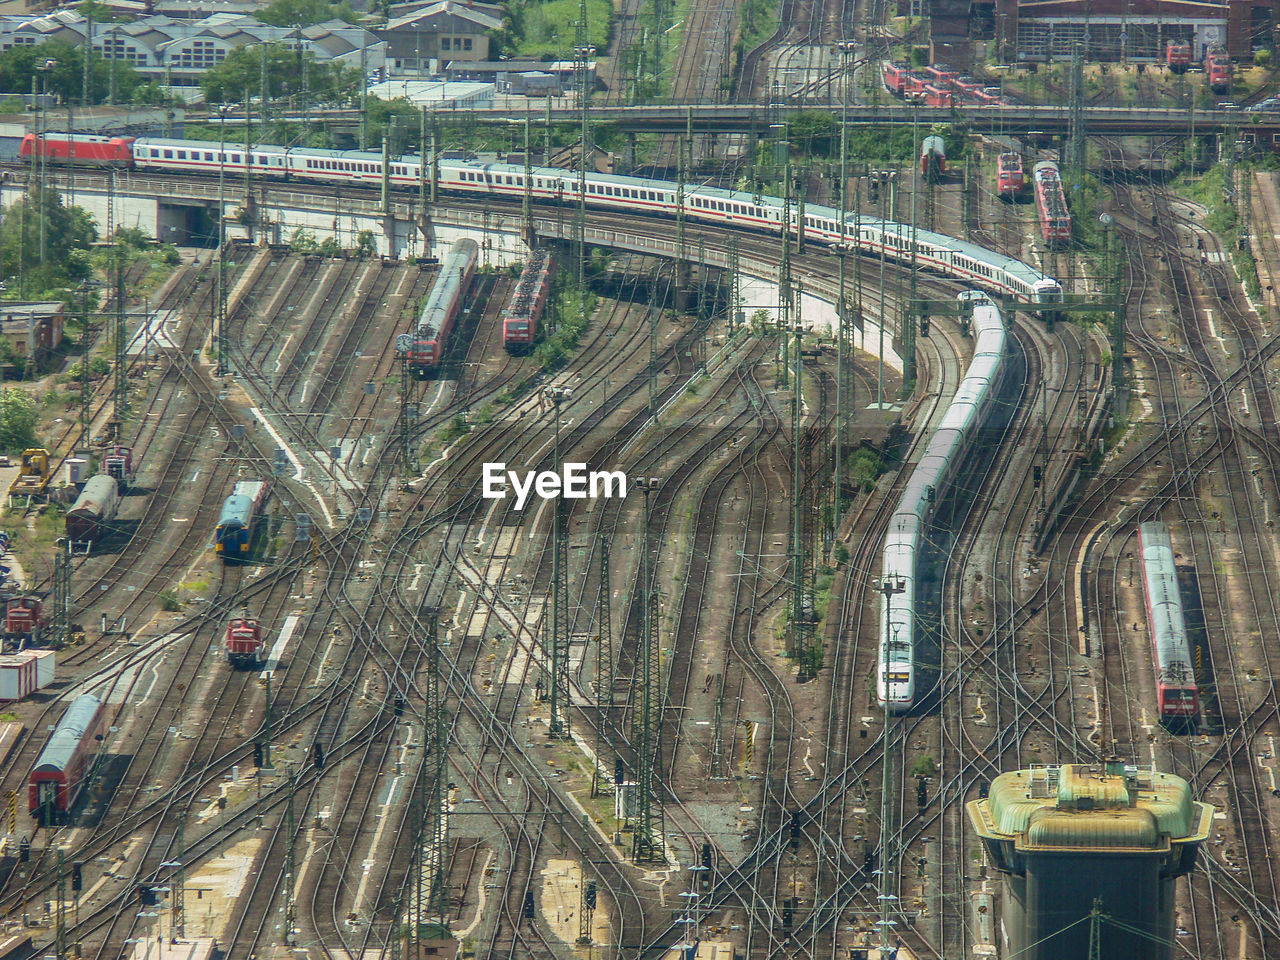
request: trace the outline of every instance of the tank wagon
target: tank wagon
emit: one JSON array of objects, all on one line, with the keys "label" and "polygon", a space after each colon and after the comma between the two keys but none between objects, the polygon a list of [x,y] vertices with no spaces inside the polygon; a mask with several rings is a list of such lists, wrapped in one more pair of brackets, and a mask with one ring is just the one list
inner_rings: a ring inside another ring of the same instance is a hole
[{"label": "tank wagon", "polygon": [[443,358],[463,301],[469,291],[478,254],[478,244],[470,238],[462,238],[455,242],[442,262],[442,266],[421,313],[408,355],[409,370],[416,379],[423,380],[437,370]]},{"label": "tank wagon", "polygon": [[215,550],[222,558],[225,563],[246,562],[249,557],[249,549],[257,516],[267,493],[266,481],[238,481],[231,495],[225,499],[215,533]]},{"label": "tank wagon", "polygon": [[116,516],[119,503],[118,481],[104,472],[90,478],[65,518],[66,533],[71,542],[88,544],[107,535],[108,531],[103,527]]},{"label": "tank wagon", "polygon": [[1063,246],[1070,241],[1072,234],[1072,221],[1066,202],[1057,164],[1046,160],[1036,164],[1033,171],[1038,212],[1042,238],[1048,246]]},{"label": "tank wagon", "polygon": [[974,350],[972,360],[950,406],[909,480],[890,520],[882,550],[881,597],[877,667],[877,699],[881,707],[897,714],[908,710],[916,703],[918,668],[915,655],[917,638],[916,577],[921,551],[937,507],[984,428],[1003,379],[1006,336],[1002,315],[994,303],[978,290],[961,294],[959,299],[973,303]]},{"label": "tank wagon", "polygon": [[70,811],[86,781],[100,746],[100,737],[105,721],[105,709],[102,701],[90,694],[84,694],[74,700],[55,728],[30,775],[29,790],[29,811],[45,826],[66,822]]},{"label": "tank wagon", "polygon": [[1139,525],[1139,541],[1145,602],[1156,680],[1159,715],[1165,725],[1180,732],[1193,730],[1198,722],[1199,711],[1198,688],[1192,663],[1169,528],[1162,522],[1146,522]]},{"label": "tank wagon", "polygon": [[533,251],[521,274],[503,317],[502,324],[504,347],[513,355],[526,354],[531,351],[538,332],[539,323],[550,291],[552,275],[552,258],[548,250],[540,248]]}]

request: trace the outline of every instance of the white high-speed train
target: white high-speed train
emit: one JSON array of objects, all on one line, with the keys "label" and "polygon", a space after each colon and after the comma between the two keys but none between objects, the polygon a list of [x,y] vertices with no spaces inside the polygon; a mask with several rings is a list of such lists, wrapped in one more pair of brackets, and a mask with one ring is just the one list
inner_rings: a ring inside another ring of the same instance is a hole
[{"label": "white high-speed train", "polygon": [[1005,367],[1004,356],[1007,335],[1000,310],[980,291],[965,291],[959,298],[973,302],[972,330],[975,338],[973,358],[938,430],[928,441],[925,452],[909,479],[893,515],[884,541],[880,588],[882,593],[879,626],[879,645],[877,667],[877,698],[880,706],[898,714],[914,706],[918,671],[915,654],[918,621],[915,615],[917,567],[925,537],[935,511],[987,418],[997,395]]},{"label": "white high-speed train", "polygon": [[[120,161],[136,169],[234,176],[243,174],[247,165],[251,176],[347,185],[379,186],[384,176],[381,153],[257,145],[247,152],[243,145],[168,139],[139,138],[131,143],[131,155],[124,153]],[[879,219],[846,215],[843,242],[866,252],[908,262],[914,253],[919,266],[1030,304],[1050,304],[1063,298],[1060,283],[1023,262],[939,233],[918,229],[913,242],[911,226]],[[692,185],[684,190],[684,215],[693,220],[781,233],[784,203],[780,198]],[[591,173],[586,176],[586,202],[590,207],[669,217],[677,214],[677,184],[665,181]],[[524,165],[472,160],[437,160],[439,190],[450,193],[520,200],[526,191]],[[564,169],[535,167],[530,172],[529,194],[538,201],[578,203],[578,174]],[[830,207],[809,205],[802,219],[807,238],[831,246],[842,242],[838,211]],[[421,183],[421,158],[411,155],[389,160],[388,180],[394,187],[413,189]],[[43,154],[50,163],[67,162],[68,146],[51,139],[29,151],[30,155]],[[801,216],[793,205],[790,214],[791,231],[798,230]]]}]

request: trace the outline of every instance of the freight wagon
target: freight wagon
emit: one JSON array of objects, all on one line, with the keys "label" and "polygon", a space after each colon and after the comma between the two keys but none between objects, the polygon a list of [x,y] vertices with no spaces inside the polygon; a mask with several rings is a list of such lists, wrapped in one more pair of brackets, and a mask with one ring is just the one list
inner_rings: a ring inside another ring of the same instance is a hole
[{"label": "freight wagon", "polygon": [[65,527],[67,536],[73,543],[91,545],[93,541],[103,538],[110,532],[105,526],[115,517],[119,503],[118,483],[115,478],[104,473],[95,475],[87,481],[83,490],[65,517]]}]

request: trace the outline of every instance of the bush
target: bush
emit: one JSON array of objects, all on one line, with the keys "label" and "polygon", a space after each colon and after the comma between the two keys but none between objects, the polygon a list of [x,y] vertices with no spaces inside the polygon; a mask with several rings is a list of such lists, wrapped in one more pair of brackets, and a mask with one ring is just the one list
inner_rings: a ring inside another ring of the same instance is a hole
[{"label": "bush", "polygon": [[169,589],[159,592],[158,598],[160,609],[165,612],[179,612],[182,608],[182,603],[177,594],[173,589]]}]

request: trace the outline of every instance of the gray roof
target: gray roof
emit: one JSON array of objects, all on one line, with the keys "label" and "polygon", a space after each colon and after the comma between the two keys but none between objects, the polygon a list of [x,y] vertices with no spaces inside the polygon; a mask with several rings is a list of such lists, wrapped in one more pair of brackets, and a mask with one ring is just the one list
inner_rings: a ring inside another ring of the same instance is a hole
[{"label": "gray roof", "polygon": [[98,714],[102,701],[90,694],[83,694],[74,701],[63,716],[38,759],[35,771],[65,771],[78,745]]}]

